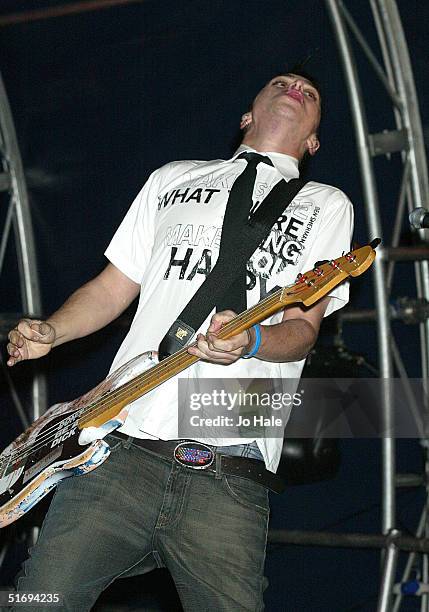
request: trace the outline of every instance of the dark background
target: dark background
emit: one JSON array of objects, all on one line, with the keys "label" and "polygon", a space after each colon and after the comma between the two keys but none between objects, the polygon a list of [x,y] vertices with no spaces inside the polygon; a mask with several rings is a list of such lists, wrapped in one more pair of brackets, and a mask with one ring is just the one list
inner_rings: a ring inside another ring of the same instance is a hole
[{"label": "dark background", "polygon": [[[255,94],[274,74],[312,54],[308,69],[322,82],[324,114],[320,150],[310,165],[309,177],[342,188],[355,204],[356,219],[355,240],[363,244],[373,237],[366,231],[361,184],[348,99],[336,44],[324,3],[316,0],[161,0],[146,0],[136,4],[0,27],[0,66],[11,105],[28,182],[38,260],[44,314],[50,314],[78,285],[99,272],[106,263],[102,254],[128,206],[152,170],[171,160],[229,157],[239,121]],[[375,609],[379,582],[379,554],[373,551],[286,547],[269,547],[266,570],[271,585],[266,594],[267,610],[340,612]],[[276,528],[380,532],[380,450],[378,441],[348,440],[341,444],[342,460],[338,476],[325,483],[289,487],[284,495],[273,497],[272,526]],[[48,376],[51,403],[78,396],[103,377],[126,329],[126,320],[88,339],[57,349],[41,366]],[[424,126],[428,123],[427,53],[425,35],[429,6],[426,2],[398,2],[410,51]],[[395,127],[390,102],[361,54],[358,60],[371,132]],[[376,160],[383,227],[388,244],[395,211],[400,167],[398,154]],[[345,325],[343,338],[350,353],[358,353],[376,367],[375,328],[371,325]],[[20,312],[14,246],[10,244],[1,280],[0,311]],[[410,376],[420,376],[417,329],[397,323],[394,327]],[[21,431],[3,374],[0,378],[1,442],[5,445]],[[412,489],[398,494],[399,527],[405,531],[414,529],[423,500],[422,492]],[[355,19],[379,55],[368,1],[349,2]],[[416,296],[411,264],[398,264],[392,296]],[[400,441],[397,462],[400,470],[420,469],[419,442]],[[71,2],[2,0],[0,14],[67,5]],[[373,307],[371,276],[367,275],[352,284],[353,307]],[[347,374],[330,348],[330,374],[368,376],[371,371],[347,361]],[[15,571],[24,546],[10,549],[0,577],[6,585]],[[25,385],[33,366],[24,364],[10,373],[26,404]],[[319,345],[332,346],[334,325],[327,323]],[[2,531],[3,538],[21,537],[21,527]],[[160,601],[156,588],[145,579],[153,600]],[[404,219],[402,242],[408,244],[411,237]],[[417,609],[418,602],[409,601],[403,609]],[[173,610],[171,602],[162,609]]]}]

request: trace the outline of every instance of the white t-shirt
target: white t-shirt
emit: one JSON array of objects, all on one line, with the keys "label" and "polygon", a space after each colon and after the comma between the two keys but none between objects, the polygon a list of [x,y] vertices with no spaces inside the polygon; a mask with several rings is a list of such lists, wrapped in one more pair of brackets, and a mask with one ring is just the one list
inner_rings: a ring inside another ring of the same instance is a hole
[{"label": "white t-shirt", "polygon": [[[235,159],[242,151],[252,151],[251,147],[241,146],[230,160],[172,162],[154,172],[136,198],[114,236],[105,253],[106,257],[129,278],[141,285],[139,304],[132,325],[113,362],[111,372],[135,356],[158,348],[160,341],[215,265],[219,250],[222,223],[229,192],[234,181],[246,166],[246,161]],[[349,250],[353,223],[353,210],[349,199],[337,188],[309,181],[288,207],[249,261],[247,268],[247,307],[253,306],[275,288],[293,283],[298,273],[313,268],[316,261],[337,257]],[[121,432],[141,438],[177,439],[177,376],[133,403]],[[180,378],[260,378],[299,379],[305,362],[272,363],[252,358],[246,360],[240,359],[230,366],[221,366],[204,362],[198,362],[180,374]],[[253,195],[254,205],[258,205],[281,178],[289,179],[299,177],[297,160],[287,155],[267,152],[275,167],[259,163]],[[258,438],[257,442],[268,470],[275,471],[281,458],[282,438]],[[331,298],[325,316],[344,306],[348,300],[348,283],[343,283],[329,294]],[[207,444],[219,445],[242,444],[252,439],[204,439]],[[279,323],[283,315],[279,312],[267,319],[264,324]],[[202,332],[206,331],[211,315],[201,327]],[[241,240],[238,228],[236,240]]]}]

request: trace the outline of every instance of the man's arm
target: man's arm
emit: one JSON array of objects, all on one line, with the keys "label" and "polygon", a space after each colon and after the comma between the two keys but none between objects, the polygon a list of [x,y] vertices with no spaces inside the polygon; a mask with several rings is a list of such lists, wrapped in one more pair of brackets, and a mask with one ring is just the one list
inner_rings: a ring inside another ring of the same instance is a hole
[{"label": "man's arm", "polygon": [[[285,309],[282,322],[274,325],[261,325],[261,345],[255,357],[264,361],[279,362],[298,361],[306,357],[316,342],[320,326],[330,298],[325,297],[312,307],[307,309],[296,306]],[[210,362],[227,365],[236,361],[251,350],[255,342],[255,333],[253,329],[241,333],[227,340],[220,340],[215,333],[227,322],[236,315],[231,311],[224,311],[213,315],[206,337],[200,334],[195,348],[189,348],[188,352]]]},{"label": "man's arm", "polygon": [[110,262],[100,274],[74,292],[60,308],[50,317],[45,321],[26,319],[22,319],[18,324],[9,334],[9,342],[7,349],[9,354],[8,365],[12,366],[22,360],[39,358],[47,354],[54,347],[77,338],[86,336],[105,326],[120,315],[138,295],[140,286],[125,275]]}]

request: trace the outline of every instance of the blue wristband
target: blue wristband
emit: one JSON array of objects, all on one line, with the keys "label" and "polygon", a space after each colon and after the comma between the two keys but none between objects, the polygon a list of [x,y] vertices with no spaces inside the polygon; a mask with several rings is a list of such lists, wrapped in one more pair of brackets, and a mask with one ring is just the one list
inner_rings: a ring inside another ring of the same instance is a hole
[{"label": "blue wristband", "polygon": [[248,359],[252,357],[256,354],[260,347],[261,341],[261,336],[260,325],[256,324],[252,327],[255,331],[255,342],[253,347],[248,354],[242,356],[243,359]]}]

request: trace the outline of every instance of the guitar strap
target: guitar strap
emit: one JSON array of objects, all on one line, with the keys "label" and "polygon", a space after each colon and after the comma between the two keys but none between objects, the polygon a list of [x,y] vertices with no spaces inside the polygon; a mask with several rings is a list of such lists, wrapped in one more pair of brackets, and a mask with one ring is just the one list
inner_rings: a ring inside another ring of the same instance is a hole
[{"label": "guitar strap", "polygon": [[225,213],[222,231],[221,247],[216,264],[199,289],[194,295],[165,335],[159,346],[159,359],[161,360],[185,347],[216,305],[220,309],[231,308],[239,312],[243,311],[247,308],[245,291],[240,291],[242,285],[239,281],[246,271],[246,264],[281,215],[306,183],[303,179],[292,179],[287,182],[283,178],[274,187],[252,215],[242,227],[237,227],[233,208],[228,201]]}]

